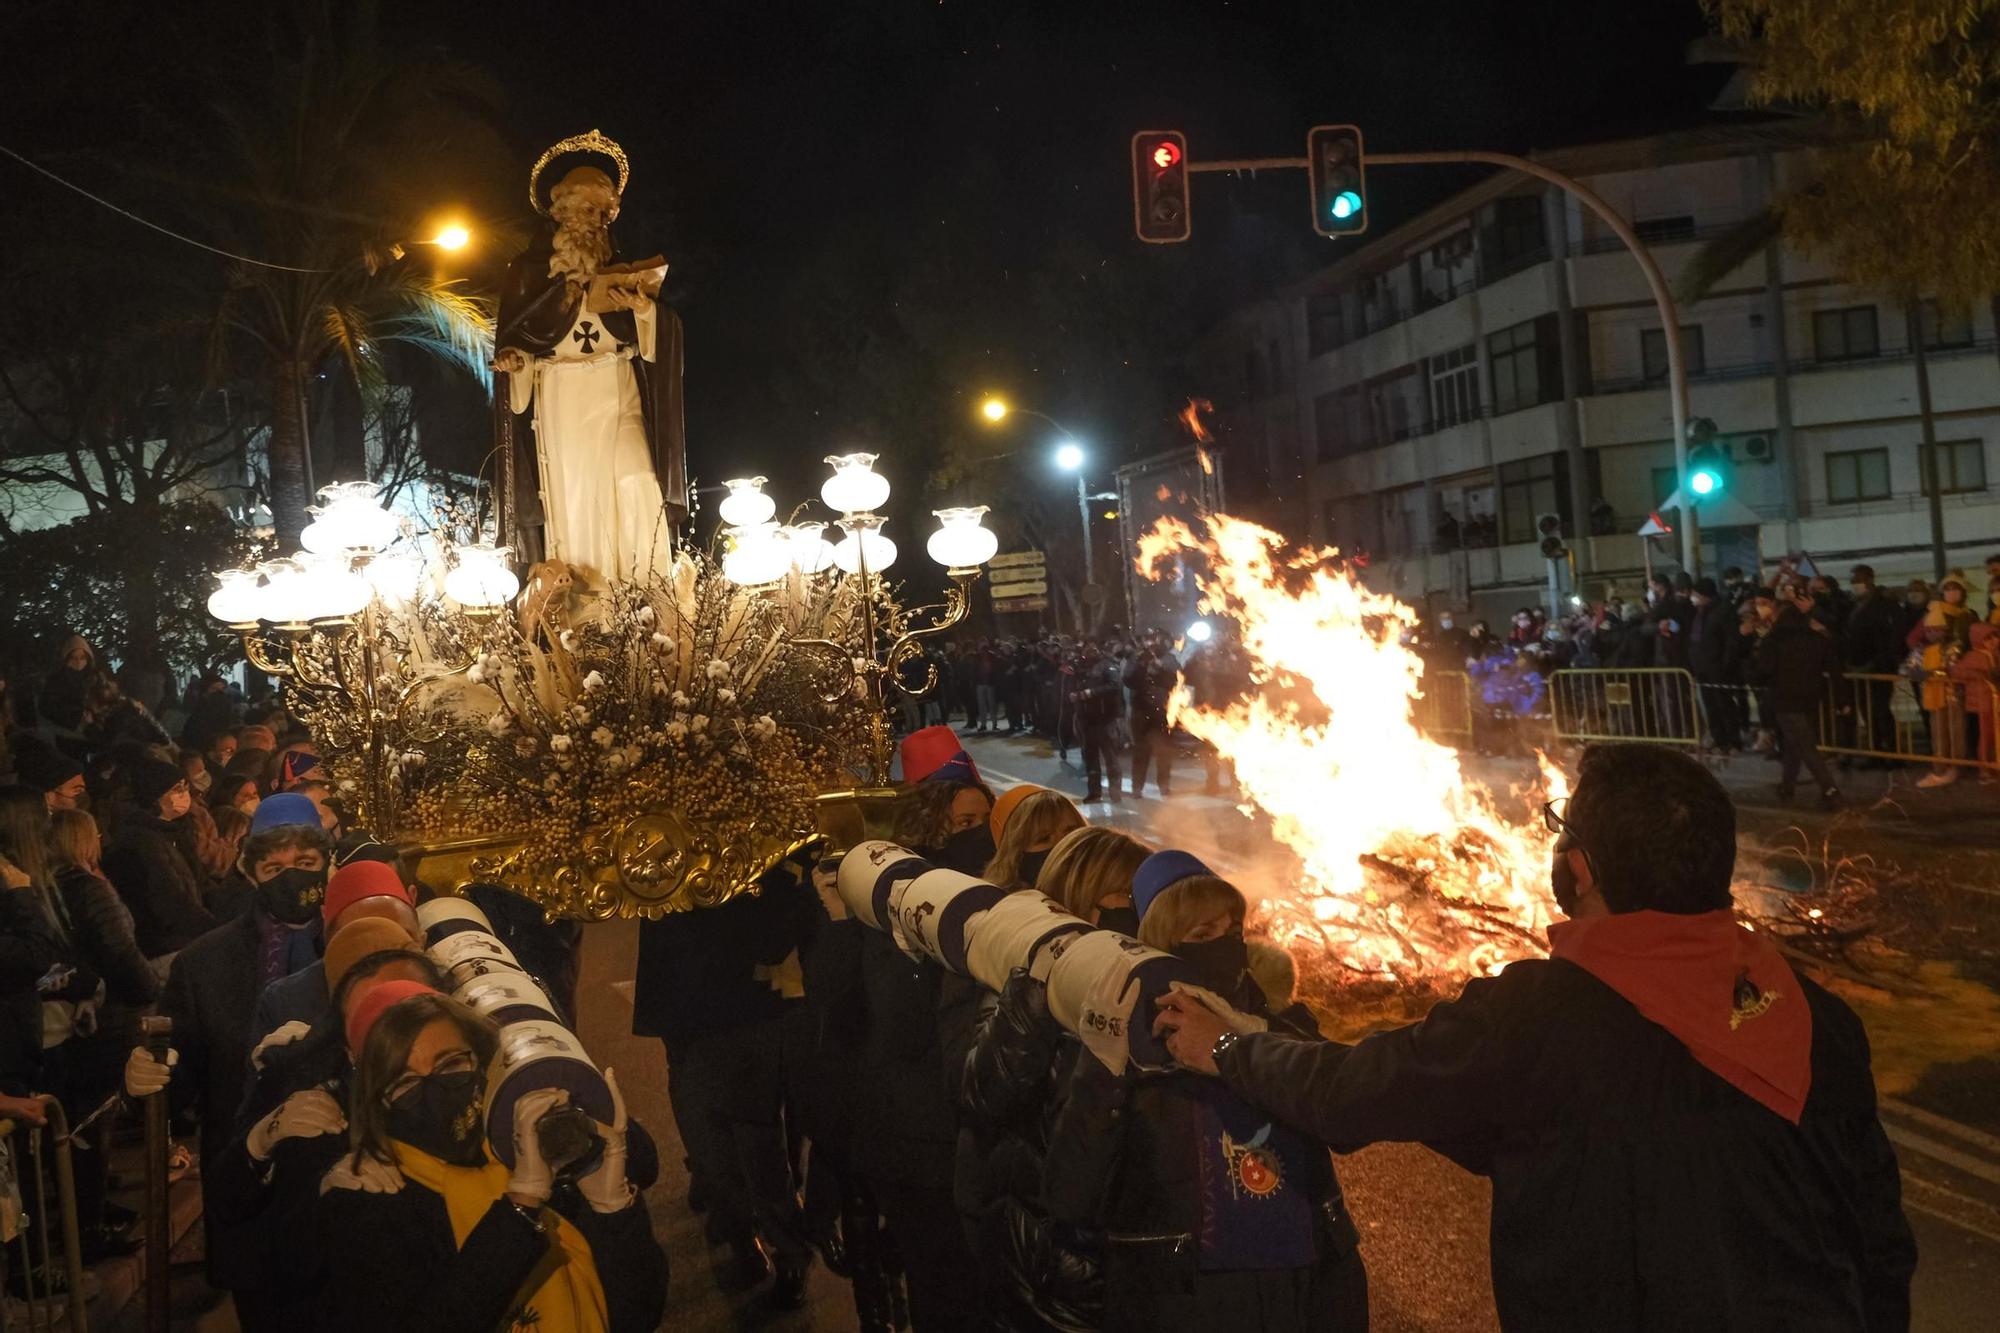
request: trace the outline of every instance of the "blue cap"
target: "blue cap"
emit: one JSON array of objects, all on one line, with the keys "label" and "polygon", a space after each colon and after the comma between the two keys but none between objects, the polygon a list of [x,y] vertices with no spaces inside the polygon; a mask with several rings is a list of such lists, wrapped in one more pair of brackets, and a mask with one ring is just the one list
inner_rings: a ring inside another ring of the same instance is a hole
[{"label": "blue cap", "polygon": [[1168,849],[1154,853],[1146,858],[1135,873],[1132,888],[1133,904],[1138,917],[1142,920],[1153,901],[1166,889],[1179,882],[1198,876],[1207,876],[1213,873],[1205,864],[1189,852],[1176,849]]},{"label": "blue cap", "polygon": [[308,796],[296,793],[280,793],[263,798],[252,818],[250,835],[254,836],[277,827],[304,825],[317,829],[323,827],[318,809]]}]

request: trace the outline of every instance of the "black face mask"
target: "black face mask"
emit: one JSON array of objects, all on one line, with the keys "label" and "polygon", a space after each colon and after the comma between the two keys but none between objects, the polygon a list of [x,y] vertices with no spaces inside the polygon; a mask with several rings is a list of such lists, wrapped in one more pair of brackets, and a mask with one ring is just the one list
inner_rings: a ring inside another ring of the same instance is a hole
[{"label": "black face mask", "polygon": [[950,835],[939,850],[935,859],[938,865],[975,876],[981,875],[992,859],[996,850],[990,827],[983,823]]},{"label": "black face mask", "polygon": [[1050,848],[1022,853],[1019,860],[1018,877],[1028,885],[1033,886],[1037,884],[1043,867],[1049,855]]},{"label": "black face mask", "polygon": [[1199,984],[1231,1001],[1240,993],[1248,965],[1247,945],[1241,933],[1232,933],[1212,940],[1182,943],[1175,946],[1171,953],[1194,970]]},{"label": "black face mask", "polygon": [[416,1087],[391,1105],[386,1120],[388,1131],[394,1138],[454,1166],[477,1167],[485,1162],[485,1134],[481,1110],[485,1092],[485,1074],[474,1070],[423,1076]]},{"label": "black face mask", "polygon": [[1131,937],[1136,937],[1139,929],[1139,918],[1136,908],[1129,906],[1100,909],[1097,922],[1098,928],[1119,933]]},{"label": "black face mask", "polygon": [[318,915],[324,898],[328,872],[324,867],[315,871],[289,867],[256,886],[256,903],[267,915],[286,925],[304,925]]}]

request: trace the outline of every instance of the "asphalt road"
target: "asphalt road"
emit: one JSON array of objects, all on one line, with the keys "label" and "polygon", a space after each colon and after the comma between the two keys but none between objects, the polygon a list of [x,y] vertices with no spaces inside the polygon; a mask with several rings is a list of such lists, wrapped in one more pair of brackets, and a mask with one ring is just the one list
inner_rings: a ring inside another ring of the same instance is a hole
[{"label": "asphalt road", "polygon": [[[1371,1285],[1372,1327],[1383,1330],[1471,1330],[1496,1327],[1485,1255],[1490,1196],[1486,1183],[1419,1147],[1383,1145],[1338,1159],[1341,1177],[1362,1232]],[[615,1066],[633,1112],[661,1138],[665,1175],[649,1196],[655,1224],[673,1266],[667,1326],[677,1330],[836,1330],[855,1326],[846,1284],[816,1268],[807,1310],[781,1316],[769,1310],[764,1290],[725,1291],[716,1274],[723,1255],[703,1244],[700,1219],[685,1206],[686,1177],[666,1098],[666,1066],[659,1042],[630,1036],[630,986],[636,949],[636,927],[619,922],[586,931],[579,1022],[582,1037],[601,1061]],[[1904,1166],[1906,1205],[1920,1244],[1914,1328],[1941,1331],[1987,1326],[2000,1302],[2000,1138],[1914,1105],[1891,1103],[1884,1114]],[[1170,802],[1151,797],[1088,807],[1086,813],[1156,844],[1182,845],[1226,863],[1250,863],[1269,849],[1269,837],[1228,802],[1200,795],[1202,774],[1193,764]],[[1082,794],[1080,776],[1059,766],[1048,746],[1037,741],[978,736],[968,743],[985,774],[1000,787],[1026,780]],[[1982,843],[1983,817],[1974,809],[1967,826]],[[1880,817],[1909,819],[1907,809]]]}]

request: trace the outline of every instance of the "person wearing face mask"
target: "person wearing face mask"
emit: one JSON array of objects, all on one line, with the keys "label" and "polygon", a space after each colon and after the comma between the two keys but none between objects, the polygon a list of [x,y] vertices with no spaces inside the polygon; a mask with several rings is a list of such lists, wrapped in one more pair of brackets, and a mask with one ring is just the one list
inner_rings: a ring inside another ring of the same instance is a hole
[{"label": "person wearing face mask", "polygon": [[[1328,1151],[1290,1117],[1274,1116],[1237,1094],[1185,1069],[1110,1071],[1099,1059],[1079,1055],[1054,1107],[1047,1153],[1040,1172],[1049,1217],[1102,1237],[1103,1299],[1101,1328],[1108,1333],[1187,1329],[1362,1330],[1368,1326],[1367,1280],[1356,1232]],[[1322,1045],[1317,1032],[1270,1013],[1249,968],[1243,895],[1184,851],[1154,853],[1140,866],[1131,887],[1141,942],[1181,960],[1195,986],[1245,1031],[1280,1033],[1303,1046]]]},{"label": "person wearing face mask", "polygon": [[995,801],[988,824],[996,850],[980,875],[988,882],[1010,890],[1034,887],[1049,853],[1059,839],[1073,830],[1085,827],[1086,820],[1066,795],[1024,783],[1001,794]]},{"label": "person wearing face mask", "polygon": [[[566,1099],[562,1091],[537,1090],[519,1098],[511,1127],[516,1164],[503,1167],[488,1148],[483,1110],[486,1070],[498,1044],[494,1025],[456,1002],[406,982],[388,982],[369,992],[348,1021],[349,1045],[357,1051],[346,1116],[354,1166],[329,1173],[318,1206],[319,1249],[326,1257],[330,1327],[416,1333],[490,1333],[497,1328],[526,1328],[541,1333],[642,1333],[657,1327],[664,1312],[668,1264],[652,1233],[645,1202],[626,1175],[626,1117],[611,1070],[605,1072],[618,1108],[611,1124],[596,1125],[605,1145],[597,1165],[570,1188],[561,1188],[540,1153],[535,1124]],[[375,1192],[354,1182],[363,1163],[393,1168],[403,1184],[392,1192]]]},{"label": "person wearing face mask", "polygon": [[[329,941],[346,925],[363,919],[380,918],[392,924],[411,940],[420,940],[423,934],[416,917],[412,890],[405,885],[397,868],[395,848],[376,843],[365,855],[349,859],[330,874],[318,913],[325,940]],[[288,1023],[314,1024],[325,1011],[330,999],[328,968],[324,959],[315,958],[300,969],[270,982],[258,996],[251,1032],[261,1037]]]},{"label": "person wearing face mask", "polygon": [[254,817],[261,800],[261,795],[255,778],[245,774],[224,773],[210,790],[211,812],[225,808],[236,809],[248,817]]},{"label": "person wearing face mask", "polygon": [[[160,1001],[160,1012],[172,1020],[172,1048],[163,1062],[142,1046],[133,1047],[125,1066],[125,1091],[135,1099],[167,1092],[176,1111],[193,1105],[201,1113],[200,1158],[205,1167],[229,1141],[244,1093],[256,1033],[252,1032],[256,997],[267,984],[312,962],[320,953],[319,908],[325,893],[331,847],[311,801],[290,793],[265,799],[241,848],[238,869],[255,896],[246,910],[197,938],[174,956]],[[244,1252],[205,1215],[208,1271],[216,1287],[255,1286],[261,1280],[254,1271],[245,1272]]]},{"label": "person wearing face mask", "polygon": [[1552,956],[1514,961],[1494,976],[1476,978],[1419,1022],[1344,1045],[1239,1030],[1212,1004],[1170,996],[1157,1023],[1176,1061],[1346,1153],[1382,1141],[1416,1141],[1492,1181],[1491,1272],[1500,1325],[1510,1330],[1632,1329],[1907,1328],[1915,1243],[1901,1206],[1898,1165],[1878,1117],[1866,1034],[1851,1008],[1791,968],[1767,936],[1740,928],[1732,909],[1737,814],[1724,787],[1697,759],[1653,744],[1595,744],[1582,754],[1571,798],[1550,804],[1551,886],[1564,919],[1548,929]]},{"label": "person wearing face mask", "polygon": [[[1093,1328],[1101,1321],[1104,1296],[1100,1247],[1086,1237],[1051,1223],[1040,1185],[1057,1095],[1068,1083],[1082,1044],[1049,1018],[1044,986],[1017,968],[997,996],[972,982],[980,997],[970,1026],[958,1037],[944,1015],[946,1069],[955,1084],[961,1122],[952,1197],[977,1260],[986,1304],[1005,1328]],[[1042,867],[1033,890],[1098,928],[1135,933],[1139,923],[1131,905],[1133,880],[1151,849],[1116,829],[1081,827],[1061,836]]]},{"label": "person wearing face mask", "polygon": [[89,804],[83,766],[68,755],[44,745],[25,745],[16,757],[15,765],[20,782],[40,792],[49,811],[87,809]]},{"label": "person wearing face mask", "polygon": [[1122,800],[1121,745],[1121,722],[1124,712],[1124,692],[1119,665],[1094,640],[1085,642],[1068,668],[1067,699],[1079,736],[1086,777],[1085,803],[1097,801],[1108,795],[1113,804]]},{"label": "person wearing face mask", "polygon": [[235,849],[221,836],[207,802],[215,782],[199,752],[183,749],[179,754],[178,761],[192,797],[184,821],[192,851],[191,861],[204,881],[213,881],[226,875],[235,859]]},{"label": "person wearing face mask", "polygon": [[183,823],[194,800],[179,766],[145,755],[121,768],[120,779],[128,798],[118,804],[112,824],[113,836],[104,854],[103,871],[131,909],[140,946],[150,959],[174,954],[218,923],[205,904],[205,881],[190,858]]}]

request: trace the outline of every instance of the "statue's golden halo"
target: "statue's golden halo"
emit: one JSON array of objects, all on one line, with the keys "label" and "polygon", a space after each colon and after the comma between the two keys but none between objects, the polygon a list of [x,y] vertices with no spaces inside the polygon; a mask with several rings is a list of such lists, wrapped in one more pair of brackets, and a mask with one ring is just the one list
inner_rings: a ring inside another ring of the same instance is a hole
[{"label": "statue's golden halo", "polygon": [[529,194],[531,205],[537,213],[546,214],[549,208],[540,196],[539,183],[542,172],[554,158],[565,153],[586,152],[598,154],[611,160],[617,167],[617,190],[620,196],[624,193],[630,174],[629,158],[618,143],[594,128],[586,133],[565,138],[544,151],[535,163],[530,175]]}]

